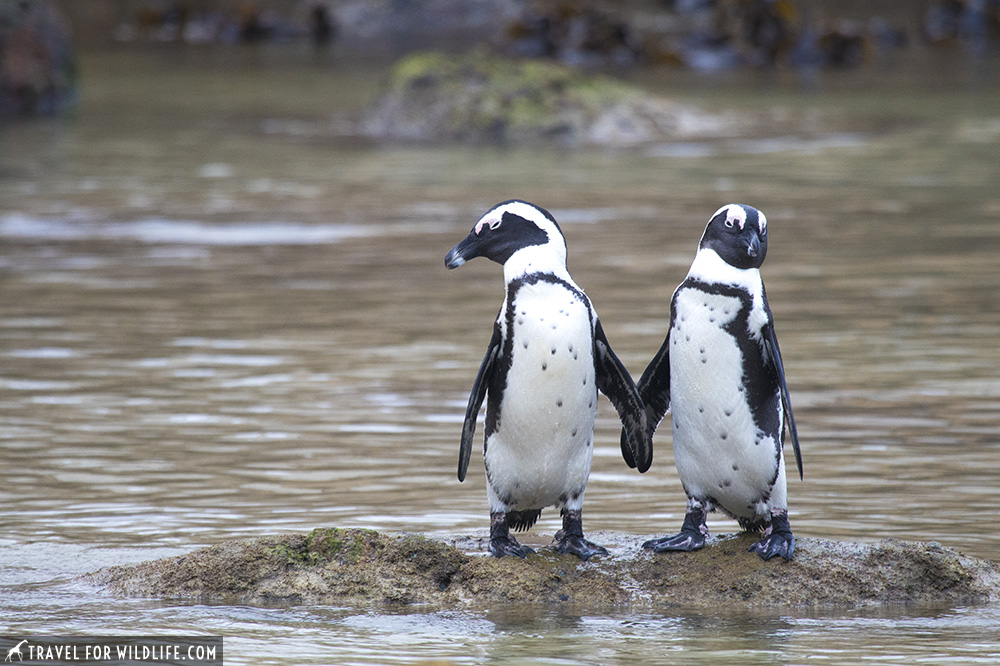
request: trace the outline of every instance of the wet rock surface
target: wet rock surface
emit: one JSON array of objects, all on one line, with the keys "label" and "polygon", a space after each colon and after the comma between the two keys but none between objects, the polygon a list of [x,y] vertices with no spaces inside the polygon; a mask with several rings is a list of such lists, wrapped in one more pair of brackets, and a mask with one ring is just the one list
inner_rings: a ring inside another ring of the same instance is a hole
[{"label": "wet rock surface", "polygon": [[488,607],[510,603],[571,604],[597,608],[617,606],[656,607],[788,607],[925,603],[979,603],[1000,601],[1000,567],[994,562],[965,556],[934,542],[916,543],[888,539],[875,543],[838,542],[799,537],[794,560],[765,562],[746,550],[757,538],[747,534],[721,536],[699,552],[655,555],[641,549],[642,537],[596,532],[592,536],[608,547],[612,555],[585,562],[544,548],[527,559],[484,557],[485,543],[471,537],[448,543],[411,534],[391,535],[360,529],[319,528],[307,535],[295,534],[231,541],[180,556],[133,565],[109,567],[83,578],[116,596],[198,599],[204,601],[261,605],[313,603],[386,604],[428,603],[447,606]]}]

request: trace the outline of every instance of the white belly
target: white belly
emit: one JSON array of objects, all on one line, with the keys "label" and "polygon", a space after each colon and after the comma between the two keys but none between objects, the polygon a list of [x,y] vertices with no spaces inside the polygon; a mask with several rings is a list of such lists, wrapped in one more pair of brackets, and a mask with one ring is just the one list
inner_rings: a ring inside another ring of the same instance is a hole
[{"label": "white belly", "polygon": [[779,463],[774,437],[758,431],[744,395],[742,381],[742,354],[733,337],[721,328],[735,319],[742,304],[738,298],[685,289],[677,294],[674,326],[670,333],[671,404],[675,460],[679,475],[688,495],[700,499],[711,499],[734,516],[748,518],[766,516],[777,499],[784,506],[784,492],[772,493]]},{"label": "white belly", "polygon": [[486,459],[492,490],[513,511],[567,503],[576,494],[581,500],[589,474],[593,452],[592,440],[597,398],[590,317],[588,306],[558,285],[540,283],[521,288],[516,295],[511,366],[508,372],[497,429],[487,440]]}]

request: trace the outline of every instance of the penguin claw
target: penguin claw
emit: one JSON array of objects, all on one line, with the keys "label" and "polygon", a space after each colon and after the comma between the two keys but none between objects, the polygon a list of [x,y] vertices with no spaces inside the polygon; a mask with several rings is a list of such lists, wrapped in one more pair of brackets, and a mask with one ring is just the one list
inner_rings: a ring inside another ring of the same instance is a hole
[{"label": "penguin claw", "polygon": [[643,543],[643,548],[652,550],[656,552],[680,551],[689,552],[697,550],[703,547],[706,541],[705,536],[699,531],[683,531],[675,535],[650,540]]},{"label": "penguin claw", "polygon": [[587,561],[592,555],[600,555],[605,556],[609,554],[607,550],[603,547],[587,540],[580,536],[561,536],[557,533],[555,541],[556,549],[559,554],[571,553],[577,556],[582,560]]},{"label": "penguin claw", "polygon": [[489,545],[489,550],[494,557],[499,558],[508,555],[515,556],[526,559],[527,555],[535,552],[532,548],[519,544],[516,540],[509,536],[500,538],[491,539]]},{"label": "penguin claw", "polygon": [[793,534],[789,531],[776,531],[767,536],[756,543],[749,548],[749,552],[755,552],[765,561],[779,555],[787,561],[791,560],[795,549],[795,539]]}]

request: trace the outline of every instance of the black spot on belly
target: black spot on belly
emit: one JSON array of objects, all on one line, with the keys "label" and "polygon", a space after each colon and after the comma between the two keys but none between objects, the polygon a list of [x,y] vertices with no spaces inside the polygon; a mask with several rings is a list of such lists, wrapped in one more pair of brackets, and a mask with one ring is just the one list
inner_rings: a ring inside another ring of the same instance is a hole
[{"label": "black spot on belly", "polygon": [[726,440],[728,437],[728,433],[722,432],[724,433],[720,433],[720,439],[722,440]]},{"label": "black spot on belly", "polygon": [[556,354],[556,350],[557,351],[555,347],[552,347],[551,349],[551,353],[552,355]]},{"label": "black spot on belly", "polygon": [[720,485],[720,488],[730,487],[732,483],[730,479],[724,479]]},{"label": "black spot on belly", "polygon": [[563,405],[563,399],[561,398],[557,398],[556,403],[557,407],[562,407]]},{"label": "black spot on belly", "polygon": [[569,352],[573,352],[573,347],[572,343],[569,343],[568,346],[568,350]]},{"label": "black spot on belly", "polygon": [[734,471],[738,471],[739,469],[738,464],[734,463],[732,466],[732,470]]},{"label": "black spot on belly", "polygon": [[526,339],[523,343],[523,348],[527,349],[529,344],[529,343]]},{"label": "black spot on belly", "polygon": [[571,437],[576,437],[578,430],[577,428],[573,428],[571,432]]},{"label": "black spot on belly", "polygon": [[547,369],[547,362],[543,362],[541,367],[542,371],[546,371]]}]

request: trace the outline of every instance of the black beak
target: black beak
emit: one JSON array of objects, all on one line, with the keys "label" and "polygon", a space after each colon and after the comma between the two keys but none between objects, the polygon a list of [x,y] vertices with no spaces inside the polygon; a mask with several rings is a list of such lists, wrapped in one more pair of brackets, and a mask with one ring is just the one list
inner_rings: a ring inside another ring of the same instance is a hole
[{"label": "black beak", "polygon": [[752,258],[756,258],[759,254],[761,249],[760,241],[757,233],[753,233],[749,242],[747,250],[747,254]]},{"label": "black beak", "polygon": [[474,231],[449,251],[445,258],[445,266],[449,269],[453,269],[458,267],[481,254],[480,248],[482,241]]},{"label": "black beak", "polygon": [[456,246],[449,251],[445,258],[445,266],[449,269],[453,269],[463,265],[466,261],[460,252],[460,248]]}]

